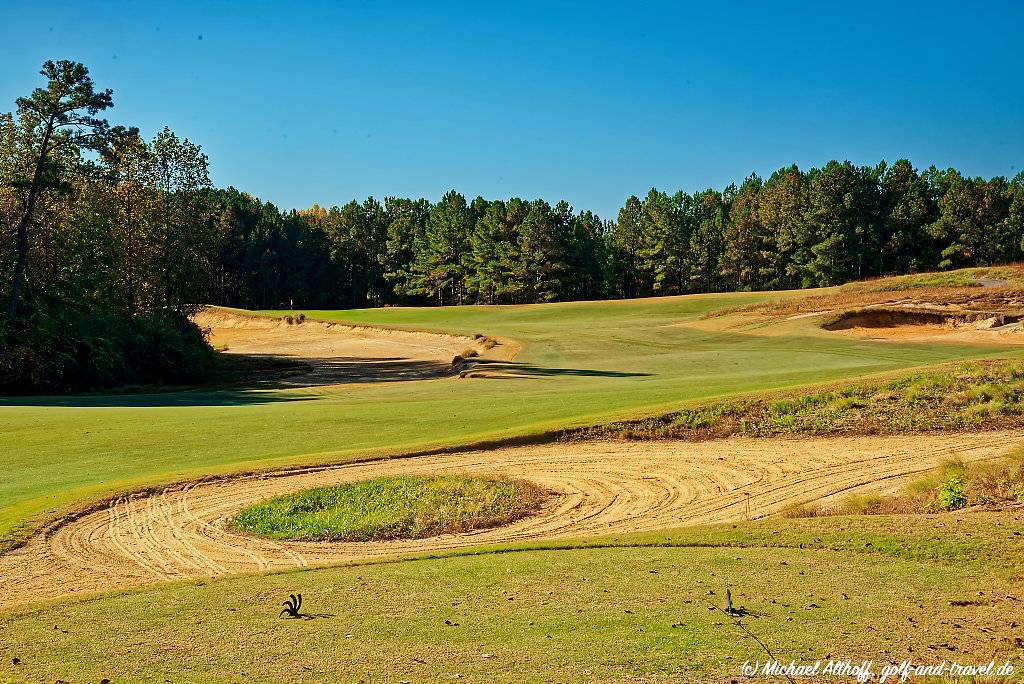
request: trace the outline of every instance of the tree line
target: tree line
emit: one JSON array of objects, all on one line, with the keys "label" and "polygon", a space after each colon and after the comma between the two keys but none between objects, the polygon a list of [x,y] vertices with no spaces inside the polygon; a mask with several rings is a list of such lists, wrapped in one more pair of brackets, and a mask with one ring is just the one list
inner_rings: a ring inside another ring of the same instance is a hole
[{"label": "tree line", "polygon": [[590,211],[575,212],[565,201],[471,199],[451,190],[435,204],[423,199],[386,198],[383,203],[371,198],[339,207],[284,211],[237,190],[218,191],[220,246],[216,255],[211,300],[242,307],[362,307],[388,305],[513,304],[600,298],[621,298],[743,290],[768,290],[827,286],[867,277],[1018,261],[1024,254],[1024,173],[1013,178],[968,178],[954,169],[918,171],[908,160],[865,166],[835,161],[804,171],[791,165],[764,179],[756,175],[722,190],[667,193],[653,188],[644,198],[629,197],[614,221],[604,221]]},{"label": "tree line", "polygon": [[7,296],[5,317],[0,329],[0,390],[20,392],[92,388],[118,384],[185,381],[202,375],[212,365],[212,352],[188,316],[209,292],[209,273],[221,242],[216,230],[217,196],[210,185],[207,159],[200,147],[166,128],[148,141],[134,128],[112,126],[98,115],[113,105],[111,90],[97,91],[87,69],[77,62],[48,60],[41,69],[47,85],[16,101],[16,112],[0,115],[0,281]]},{"label": "tree line", "polygon": [[[630,196],[613,220],[540,199],[470,199],[453,190],[435,202],[397,197],[288,211],[233,188],[217,189],[210,183],[208,159],[199,145],[166,128],[148,140],[135,128],[111,125],[99,115],[113,105],[112,91],[96,89],[84,65],[62,60],[43,65],[44,86],[16,101],[16,111],[0,116],[0,286],[6,295],[6,315],[0,330],[0,377],[33,366],[33,355],[65,358],[62,367],[19,382],[70,384],[67,374],[105,364],[109,369],[95,374],[132,378],[144,356],[167,359],[166,369],[199,362],[187,316],[205,302],[252,308],[340,308],[397,305],[507,304],[823,286],[874,276],[1021,260],[1024,247],[1024,175],[984,179],[932,167],[920,172],[907,160],[864,166],[832,160],[820,168],[785,167],[765,179],[753,174],[738,185],[692,193],[652,190],[643,197]],[[124,338],[112,340],[81,331],[98,317]],[[147,346],[153,347],[133,360],[127,349]]]}]

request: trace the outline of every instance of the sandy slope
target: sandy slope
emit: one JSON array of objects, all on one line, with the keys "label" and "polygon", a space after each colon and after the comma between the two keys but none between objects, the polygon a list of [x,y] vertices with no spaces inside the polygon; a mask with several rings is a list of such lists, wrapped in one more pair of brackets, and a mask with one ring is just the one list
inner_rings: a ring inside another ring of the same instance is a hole
[{"label": "sandy slope", "polygon": [[311,366],[311,372],[285,379],[282,384],[304,386],[359,382],[378,382],[427,379],[452,374],[459,370],[452,363],[454,357],[470,350],[490,358],[504,358],[510,345],[500,345],[485,350],[485,339],[466,336],[308,320],[290,325],[286,319],[246,315],[211,306],[199,312],[193,319],[199,326],[210,330],[209,341],[217,348],[226,347],[225,353],[265,356],[303,361]]},{"label": "sandy slope", "polygon": [[[1024,439],[1020,433],[994,432],[969,434],[776,440],[734,439],[697,443],[676,441],[559,443],[405,459],[385,460],[196,484],[118,502],[36,537],[25,546],[0,557],[0,603],[10,605],[80,593],[168,581],[369,558],[495,542],[577,537],[764,517],[796,504],[857,491],[891,491],[912,475],[954,456],[970,461],[995,458]],[[398,473],[450,473],[455,472],[521,477],[540,483],[553,493],[542,513],[502,528],[414,541],[354,543],[280,543],[234,534],[226,529],[226,521],[242,507],[268,497],[314,486]]]},{"label": "sandy slope", "polygon": [[904,325],[885,327],[872,327],[856,326],[837,331],[837,333],[883,341],[915,341],[944,342],[962,344],[1016,345],[1024,344],[1024,330],[1019,323],[991,329],[956,328],[939,325]]}]

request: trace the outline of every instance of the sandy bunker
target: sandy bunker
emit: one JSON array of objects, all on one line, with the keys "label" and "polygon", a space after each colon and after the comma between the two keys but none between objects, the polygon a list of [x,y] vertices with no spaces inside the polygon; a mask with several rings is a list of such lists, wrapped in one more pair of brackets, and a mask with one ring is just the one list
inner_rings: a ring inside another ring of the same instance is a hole
[{"label": "sandy bunker", "polygon": [[[694,443],[681,441],[556,443],[403,459],[382,460],[193,484],[123,499],[32,538],[25,546],[0,556],[0,605],[12,605],[75,594],[178,580],[444,550],[489,543],[582,537],[758,518],[777,514],[793,505],[834,499],[851,493],[896,491],[910,478],[953,457],[969,462],[996,459],[1024,438],[1018,431],[967,434],[760,440],[745,438]],[[313,487],[397,474],[463,473],[527,479],[552,492],[541,512],[503,527],[415,540],[351,543],[281,542],[232,533],[226,523],[243,507],[274,496]]]},{"label": "sandy bunker", "polygon": [[990,311],[976,311],[934,307],[894,307],[874,306],[840,313],[821,327],[827,330],[876,339],[910,340],[923,339],[964,343],[1003,344],[1024,344],[1024,330],[1021,325],[1022,316]]},{"label": "sandy bunker", "polygon": [[500,358],[513,350],[490,338],[328,322],[292,317],[263,317],[208,306],[193,318],[199,326],[209,330],[209,342],[216,348],[224,348],[224,353],[269,357],[299,361],[308,365],[310,371],[289,377],[281,382],[286,385],[307,386],[346,383],[400,381],[430,379],[454,374],[460,369],[456,357],[484,355],[490,358]]}]

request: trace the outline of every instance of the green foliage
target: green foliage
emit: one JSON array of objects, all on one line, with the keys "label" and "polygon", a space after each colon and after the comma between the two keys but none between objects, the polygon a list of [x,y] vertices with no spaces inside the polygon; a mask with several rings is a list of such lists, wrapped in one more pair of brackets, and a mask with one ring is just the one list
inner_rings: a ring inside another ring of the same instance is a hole
[{"label": "green foliage", "polygon": [[17,123],[12,116],[2,130],[8,137],[0,147],[8,158],[3,160],[4,188],[11,189],[17,215],[13,246],[15,254],[7,316],[10,322],[15,322],[29,267],[29,259],[33,241],[38,241],[36,222],[48,195],[58,195],[71,190],[71,179],[76,173],[87,174],[93,169],[80,157],[83,151],[101,151],[114,133],[106,120],[96,117],[97,113],[112,106],[111,90],[97,92],[85,65],[67,60],[48,61],[44,63],[40,74],[48,80],[45,88],[36,88],[29,96],[16,99]]},{"label": "green foliage", "polygon": [[13,249],[0,255],[0,280],[10,293],[6,327],[0,333],[0,393],[59,392],[140,383],[183,383],[201,376],[210,367],[212,356],[199,331],[184,318],[206,299],[221,235],[213,219],[207,158],[198,146],[164,128],[150,144],[140,138],[137,130],[111,126],[96,114],[112,106],[111,90],[96,91],[86,67],[73,61],[45,62],[46,86],[17,101],[17,114],[0,117],[0,235]]},{"label": "green foliage", "polygon": [[[753,175],[738,188],[668,193],[653,188],[644,197],[629,196],[613,222],[605,222],[590,212],[575,213],[567,204],[517,198],[505,200],[468,199],[452,190],[438,202],[390,198],[382,206],[372,199],[326,210],[318,208],[265,220],[280,224],[291,222],[309,248],[297,256],[260,232],[243,233],[222,256],[236,278],[217,281],[216,301],[235,306],[279,307],[290,302],[321,307],[359,307],[385,304],[526,303],[601,298],[625,298],[734,290],[783,289],[827,285],[897,273],[912,274],[852,288],[870,291],[897,291],[917,288],[977,286],[979,277],[1020,283],[1014,269],[991,269],[983,275],[964,272],[917,274],[920,270],[1013,261],[1024,257],[1024,174],[1011,181],[960,178],[956,171],[918,171],[904,159],[891,165],[861,166],[833,161],[818,169],[783,168],[764,181]],[[253,288],[235,285],[254,272],[264,272]],[[259,289],[265,281],[276,285],[264,295]],[[329,272],[318,266],[327,257]]]},{"label": "green foliage", "polygon": [[246,508],[234,517],[232,525],[241,530],[278,539],[353,541],[424,537],[496,526],[526,515],[538,506],[545,496],[539,489],[523,481],[497,480],[464,476],[399,476],[377,478],[349,484],[313,489],[272,499]]},{"label": "green foliage", "polygon": [[[71,62],[47,62],[43,72],[50,84],[18,102],[18,115],[0,115],[0,237],[14,248],[0,255],[0,287],[13,292],[14,280],[28,289],[10,300],[41,298],[130,315],[169,307],[184,312],[204,302],[251,308],[339,308],[402,304],[523,303],[805,287],[921,270],[1008,262],[1024,258],[1024,178],[966,178],[953,169],[917,171],[907,160],[867,167],[836,161],[804,171],[794,166],[779,169],[765,181],[753,174],[738,188],[669,193],[652,188],[643,198],[629,197],[613,222],[544,199],[470,200],[453,190],[436,202],[389,197],[288,213],[232,188],[216,192],[209,187],[208,162],[199,146],[165,129],[148,143],[133,129],[113,128],[93,115],[111,106],[110,91],[95,92],[85,66]],[[916,275],[882,286],[888,289],[973,285],[967,275]],[[82,154],[100,152],[95,163]]]},{"label": "green foliage", "polygon": [[960,476],[954,474],[949,476],[937,489],[937,498],[938,504],[941,509],[946,511],[957,510],[967,505],[967,498],[964,483]]},{"label": "green foliage", "polygon": [[200,331],[190,320],[176,313],[158,313],[134,317],[112,314],[93,313],[58,305],[38,309],[0,333],[0,393],[10,394],[51,393],[100,389],[116,386],[151,384],[181,384],[202,379],[213,366],[213,354]]}]

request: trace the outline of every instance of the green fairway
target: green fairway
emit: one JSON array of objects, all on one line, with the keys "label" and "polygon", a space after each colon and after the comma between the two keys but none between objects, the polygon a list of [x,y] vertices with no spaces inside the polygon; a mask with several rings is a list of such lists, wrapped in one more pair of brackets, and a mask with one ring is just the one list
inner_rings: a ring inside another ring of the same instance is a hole
[{"label": "green fairway", "polygon": [[[877,665],[909,659],[923,664],[956,658],[964,663],[1020,661],[1011,622],[1019,617],[1019,586],[1012,581],[1022,559],[1013,516],[976,514],[967,518],[941,517],[781,520],[610,538],[464,552],[444,557],[175,584],[20,610],[0,616],[0,680],[35,682],[72,681],[306,682],[331,681],[714,681],[738,679],[743,661],[766,660],[768,651],[781,660],[874,659]],[[302,592],[304,619],[278,619],[281,601],[293,592]],[[724,614],[726,589],[743,613],[738,619]]]},{"label": "green fairway", "polygon": [[522,343],[522,351],[507,368],[513,377],[349,384],[319,389],[200,391],[138,395],[0,399],[3,475],[0,479],[0,537],[10,540],[26,520],[117,490],[203,474],[298,463],[322,462],[519,436],[610,419],[643,416],[704,398],[805,384],[1004,352],[999,347],[864,341],[818,330],[812,318],[790,321],[746,332],[685,327],[708,311],[790,294],[739,293],[639,300],[500,307],[398,308],[304,313],[315,318],[504,336]]}]

